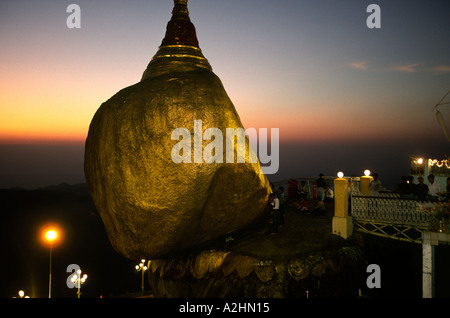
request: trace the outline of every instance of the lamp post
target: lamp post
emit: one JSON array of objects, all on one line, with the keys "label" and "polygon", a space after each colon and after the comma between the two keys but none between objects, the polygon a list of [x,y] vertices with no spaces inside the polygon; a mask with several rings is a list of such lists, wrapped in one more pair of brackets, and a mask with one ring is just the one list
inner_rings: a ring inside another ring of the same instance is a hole
[{"label": "lamp post", "polygon": [[77,284],[77,294],[79,299],[81,297],[81,293],[80,288],[81,290],[81,284],[85,282],[87,278],[87,276],[85,273],[82,277],[81,275],[81,271],[82,270],[78,269],[77,274],[73,276],[71,280],[73,282],[71,283]]},{"label": "lamp post", "polygon": [[142,293],[144,293],[144,275],[146,270],[148,269],[146,265],[145,267],[145,259],[141,259],[141,263],[140,264],[135,266],[135,269],[142,272],[142,278],[141,285]]},{"label": "lamp post", "polygon": [[332,221],[332,228],[333,234],[339,235],[345,239],[349,238],[353,232],[353,224],[352,217],[348,215],[348,180],[344,178],[344,172],[338,172],[338,178],[334,179],[334,189],[335,193],[334,204],[334,215]]},{"label": "lamp post", "polygon": [[51,290],[52,262],[52,254],[53,242],[57,239],[58,235],[57,231],[53,229],[49,230],[48,230],[45,235],[45,239],[49,242],[50,246],[49,261],[49,292],[48,297],[51,298]]},{"label": "lamp post", "polygon": [[371,171],[369,170],[365,170],[364,172],[364,176],[361,176],[360,179],[360,191],[365,195],[370,195],[370,191],[369,187],[370,183],[373,179],[373,177],[369,175],[371,175]]}]

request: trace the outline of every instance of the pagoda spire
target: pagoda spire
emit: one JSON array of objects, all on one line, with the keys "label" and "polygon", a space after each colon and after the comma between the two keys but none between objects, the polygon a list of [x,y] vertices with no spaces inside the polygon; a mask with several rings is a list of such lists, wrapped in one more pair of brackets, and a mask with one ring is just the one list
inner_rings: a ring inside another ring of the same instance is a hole
[{"label": "pagoda spire", "polygon": [[189,16],[189,12],[187,6],[187,0],[174,0],[174,7],[172,11],[172,19],[168,22],[165,36],[160,46],[173,45],[186,45],[190,46],[199,47],[199,44],[197,39],[195,27],[190,20]]},{"label": "pagoda spire", "polygon": [[174,7],[172,13],[172,15],[187,16],[189,16],[189,12],[187,6],[187,0],[174,0]]},{"label": "pagoda spire", "polygon": [[170,20],[167,24],[165,35],[156,53],[151,60],[143,74],[142,80],[176,70],[179,71],[185,71],[197,69],[206,69],[212,71],[210,64],[202,54],[196,34],[195,28],[189,17],[189,12],[187,6],[187,0],[174,0],[174,6],[172,12],[172,16]]}]

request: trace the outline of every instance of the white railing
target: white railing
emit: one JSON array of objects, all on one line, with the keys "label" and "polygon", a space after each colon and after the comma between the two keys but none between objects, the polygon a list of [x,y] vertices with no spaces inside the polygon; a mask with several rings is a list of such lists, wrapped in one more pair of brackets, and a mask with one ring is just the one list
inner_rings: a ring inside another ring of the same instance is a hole
[{"label": "white railing", "polygon": [[413,227],[430,228],[431,214],[424,207],[424,203],[416,200],[402,199],[395,197],[376,197],[353,195],[351,201],[351,212],[352,216],[356,221],[360,220],[393,224],[415,226]]}]

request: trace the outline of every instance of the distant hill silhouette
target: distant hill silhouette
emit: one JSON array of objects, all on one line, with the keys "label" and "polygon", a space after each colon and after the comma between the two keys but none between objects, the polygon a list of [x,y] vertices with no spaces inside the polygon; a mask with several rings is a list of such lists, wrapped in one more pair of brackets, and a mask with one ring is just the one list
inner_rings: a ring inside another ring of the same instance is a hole
[{"label": "distant hill silhouette", "polygon": [[66,285],[66,279],[72,273],[67,273],[66,269],[69,264],[78,264],[88,276],[88,280],[82,289],[84,297],[106,297],[123,295],[128,292],[140,291],[140,273],[134,272],[134,266],[139,261],[132,261],[124,258],[113,249],[110,243],[100,216],[91,198],[86,184],[80,184],[72,185],[63,183],[33,190],[29,190],[18,188],[0,189],[0,214],[2,218],[0,225],[0,237],[2,244],[2,262],[1,269],[3,276],[0,297],[12,297],[17,295],[18,290],[23,289],[30,297],[48,297],[49,252],[49,248],[41,243],[38,238],[39,228],[47,222],[57,222],[64,230],[64,238],[61,244],[53,249],[52,272],[52,296],[57,297],[76,297],[76,289],[69,289]]},{"label": "distant hill silhouette", "polygon": [[60,183],[62,184],[54,185],[50,185],[42,188],[39,190],[55,191],[60,192],[73,193],[81,195],[89,195],[89,192],[88,187],[86,183],[82,183],[73,185],[66,183]]}]

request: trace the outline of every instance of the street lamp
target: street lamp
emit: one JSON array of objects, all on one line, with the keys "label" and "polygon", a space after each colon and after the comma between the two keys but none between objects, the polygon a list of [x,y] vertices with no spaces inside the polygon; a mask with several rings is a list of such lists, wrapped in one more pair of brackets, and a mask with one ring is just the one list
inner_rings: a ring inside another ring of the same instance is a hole
[{"label": "street lamp", "polygon": [[49,267],[49,298],[51,298],[51,286],[52,266],[52,252],[53,244],[58,237],[58,233],[56,229],[48,229],[45,234],[45,238],[50,245]]},{"label": "street lamp", "polygon": [[135,266],[135,269],[138,271],[142,271],[142,281],[141,283],[142,293],[144,293],[144,275],[146,270],[148,269],[146,265],[145,267],[145,259],[141,259],[141,263],[140,264]]},{"label": "street lamp", "polygon": [[58,224],[51,222],[53,223],[47,223],[40,227],[39,232],[39,238],[41,242],[46,246],[48,245],[50,250],[49,257],[49,288],[48,297],[51,298],[52,271],[52,252],[53,248],[59,244],[63,240],[64,233],[61,228]]},{"label": "street lamp", "polygon": [[82,277],[81,275],[81,271],[82,270],[78,269],[77,274],[73,275],[73,276],[71,279],[72,283],[77,284],[78,284],[77,289],[78,289],[77,293],[79,298],[81,297],[81,293],[80,288],[81,290],[81,284],[85,282],[87,278],[87,276],[85,273]]}]

